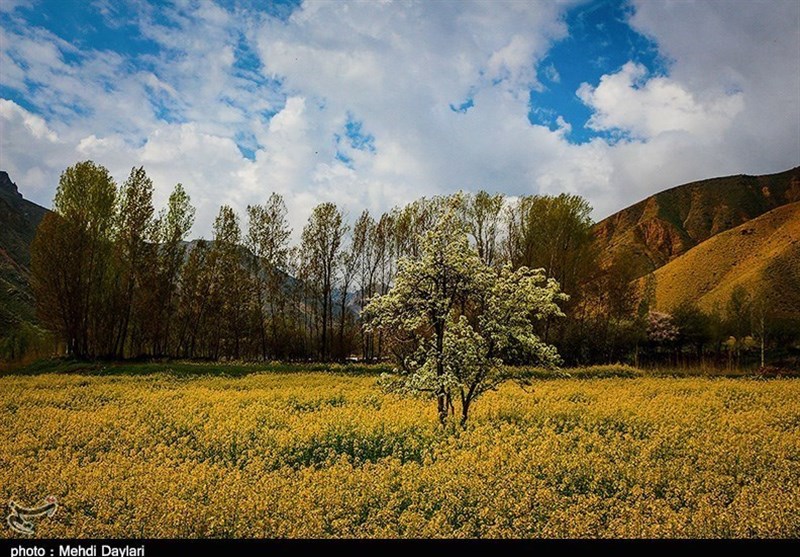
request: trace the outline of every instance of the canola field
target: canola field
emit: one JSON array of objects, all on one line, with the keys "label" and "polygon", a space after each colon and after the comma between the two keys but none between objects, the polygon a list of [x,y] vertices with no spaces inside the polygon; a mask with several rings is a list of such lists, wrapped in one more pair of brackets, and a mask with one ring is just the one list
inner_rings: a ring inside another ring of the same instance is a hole
[{"label": "canola field", "polygon": [[[478,400],[466,431],[438,429],[433,403],[382,393],[374,376],[310,372],[253,374],[240,377],[154,375],[134,376],[62,375],[0,376],[0,504],[38,505],[50,494],[60,502],[55,515],[34,520],[38,537],[800,537],[800,380],[657,378],[536,381],[524,390],[511,384]],[[3,519],[0,536],[13,536]]]}]

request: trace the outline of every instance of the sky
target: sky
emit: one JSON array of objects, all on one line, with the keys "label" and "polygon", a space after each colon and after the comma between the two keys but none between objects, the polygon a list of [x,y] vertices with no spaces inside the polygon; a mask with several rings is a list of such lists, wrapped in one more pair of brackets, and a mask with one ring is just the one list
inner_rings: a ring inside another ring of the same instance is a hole
[{"label": "sky", "polygon": [[590,200],[596,221],[661,189],[710,176],[776,173],[800,164],[800,3],[795,0],[618,0],[450,1],[186,0],[1,0],[0,5],[0,164],[28,199],[50,207],[60,173],[68,166],[88,158],[107,167],[120,184],[134,166],[143,165],[155,183],[155,204],[161,207],[178,181],[187,189],[198,212],[193,235],[209,237],[218,206],[229,203],[243,216],[247,205],[265,202],[273,190],[284,196],[296,237],[315,204],[333,200],[354,220],[364,208],[375,214],[424,196],[483,189],[510,195],[576,193]]}]

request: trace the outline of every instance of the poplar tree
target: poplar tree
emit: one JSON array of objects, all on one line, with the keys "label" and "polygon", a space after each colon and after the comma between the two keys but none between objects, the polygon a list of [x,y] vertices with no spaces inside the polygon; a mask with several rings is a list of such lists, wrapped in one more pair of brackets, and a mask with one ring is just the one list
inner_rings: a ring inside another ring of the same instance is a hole
[{"label": "poplar tree", "polygon": [[308,276],[318,297],[318,302],[321,309],[320,322],[320,341],[319,356],[324,361],[328,360],[330,349],[329,332],[331,328],[333,302],[332,298],[337,262],[343,237],[349,227],[343,222],[343,216],[335,204],[329,202],[318,205],[314,208],[307,224],[303,229],[301,250],[308,265]]},{"label": "poplar tree", "polygon": [[[289,242],[291,231],[287,221],[287,210],[282,196],[273,192],[265,205],[248,206],[247,210],[249,221],[246,245],[250,253],[250,268],[255,284],[256,312],[258,323],[262,358],[267,359],[270,349],[274,357],[278,355],[280,344],[280,336],[285,328],[285,319],[284,286],[288,264]],[[267,341],[267,320],[269,320],[269,328],[270,342]]]},{"label": "poplar tree", "polygon": [[61,174],[53,205],[54,212],[45,217],[38,230],[31,249],[32,283],[41,317],[52,328],[62,333],[68,354],[77,357],[105,356],[111,347],[107,345],[108,336],[103,327],[103,318],[107,313],[114,222],[116,213],[117,188],[107,169],[89,160],[70,166]]},{"label": "poplar tree", "polygon": [[135,298],[141,289],[143,279],[148,268],[155,265],[153,249],[148,250],[152,245],[154,208],[152,203],[153,189],[153,182],[147,175],[143,167],[134,167],[121,189],[116,240],[118,273],[117,279],[119,300],[118,307],[119,319],[116,336],[114,340],[114,353],[119,357],[124,357],[126,345],[130,330]]}]

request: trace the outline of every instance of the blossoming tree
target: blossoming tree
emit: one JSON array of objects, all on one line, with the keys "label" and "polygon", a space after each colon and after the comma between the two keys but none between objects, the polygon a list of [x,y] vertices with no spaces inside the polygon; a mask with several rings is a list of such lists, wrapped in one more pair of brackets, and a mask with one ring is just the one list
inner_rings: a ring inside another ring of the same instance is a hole
[{"label": "blossoming tree", "polygon": [[389,339],[398,364],[395,378],[388,383],[396,390],[412,393],[426,393],[436,399],[439,420],[443,424],[456,416],[454,402],[459,405],[461,426],[466,424],[472,403],[483,393],[496,387],[505,380],[522,378],[503,365],[503,355],[525,354],[530,362],[550,367],[561,363],[556,348],[542,341],[534,332],[534,321],[563,315],[557,303],[567,299],[555,280],[546,278],[543,271],[522,267],[515,270],[509,265],[494,267],[487,265],[470,245],[462,222],[458,217],[459,200],[455,198],[441,212],[434,227],[422,237],[420,256],[400,260],[394,285],[387,294],[373,299],[363,311],[370,330],[381,330]]}]

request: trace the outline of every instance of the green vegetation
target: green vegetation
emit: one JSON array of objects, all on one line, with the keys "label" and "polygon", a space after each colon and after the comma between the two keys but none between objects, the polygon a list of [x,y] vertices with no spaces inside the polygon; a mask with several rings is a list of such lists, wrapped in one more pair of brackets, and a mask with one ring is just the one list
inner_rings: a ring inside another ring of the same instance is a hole
[{"label": "green vegetation", "polygon": [[325,372],[350,375],[378,375],[392,371],[392,367],[385,364],[290,363],[282,362],[227,362],[223,364],[218,362],[186,361],[179,360],[171,361],[90,361],[59,358],[55,359],[41,360],[25,365],[10,367],[4,371],[0,370],[0,375],[84,374],[89,375],[123,375],[127,376],[148,375],[163,373],[178,377],[185,376],[216,375],[236,377],[257,373],[292,373]]},{"label": "green vegetation", "polygon": [[[488,269],[540,269],[570,297],[559,304],[564,317],[531,315],[533,337],[554,348],[567,366],[620,362],[640,366],[720,366],[727,370],[771,365],[789,371],[800,362],[800,292],[798,228],[798,169],[770,176],[721,178],[672,188],[593,225],[587,201],[572,195],[518,197],[512,200],[490,193],[423,198],[375,217],[365,210],[351,225],[333,202],[315,206],[294,247],[283,198],[276,194],[247,209],[245,224],[230,206],[221,206],[210,241],[185,242],[195,214],[189,198],[179,183],[161,212],[153,206],[153,185],[143,168],[135,168],[119,187],[104,168],[87,160],[64,170],[51,213],[43,219],[31,248],[32,284],[39,319],[19,318],[34,300],[23,286],[6,288],[0,277],[0,358],[9,362],[62,352],[76,358],[289,361],[385,362],[403,352],[401,339],[384,329],[368,327],[362,311],[371,301],[390,293],[404,262],[418,262],[423,255],[423,238],[439,224],[448,207],[455,207],[457,236]],[[536,362],[523,350],[503,350],[503,364],[530,365]],[[683,254],[642,279],[642,256],[651,268]]]},{"label": "green vegetation", "polygon": [[31,354],[44,354],[52,348],[53,341],[47,331],[43,330],[35,318],[34,301],[28,285],[30,264],[30,245],[34,237],[36,229],[46,210],[22,198],[6,172],[0,170],[0,361],[15,361],[23,360]]},{"label": "green vegetation", "polygon": [[[176,360],[166,361],[147,360],[143,361],[90,361],[61,358],[39,360],[32,363],[0,367],[0,376],[25,375],[47,375],[142,376],[158,374],[167,374],[177,377],[189,377],[201,375],[235,377],[261,373],[286,374],[317,372],[347,375],[379,376],[395,372],[395,367],[387,363],[377,364],[354,363],[246,362],[225,362]],[[667,366],[639,368],[623,364],[600,365],[554,368],[523,366],[509,366],[508,376],[517,378],[524,383],[531,380],[555,380],[658,377],[704,377],[753,378],[759,376],[754,371],[742,368],[727,369],[714,366]]]}]

